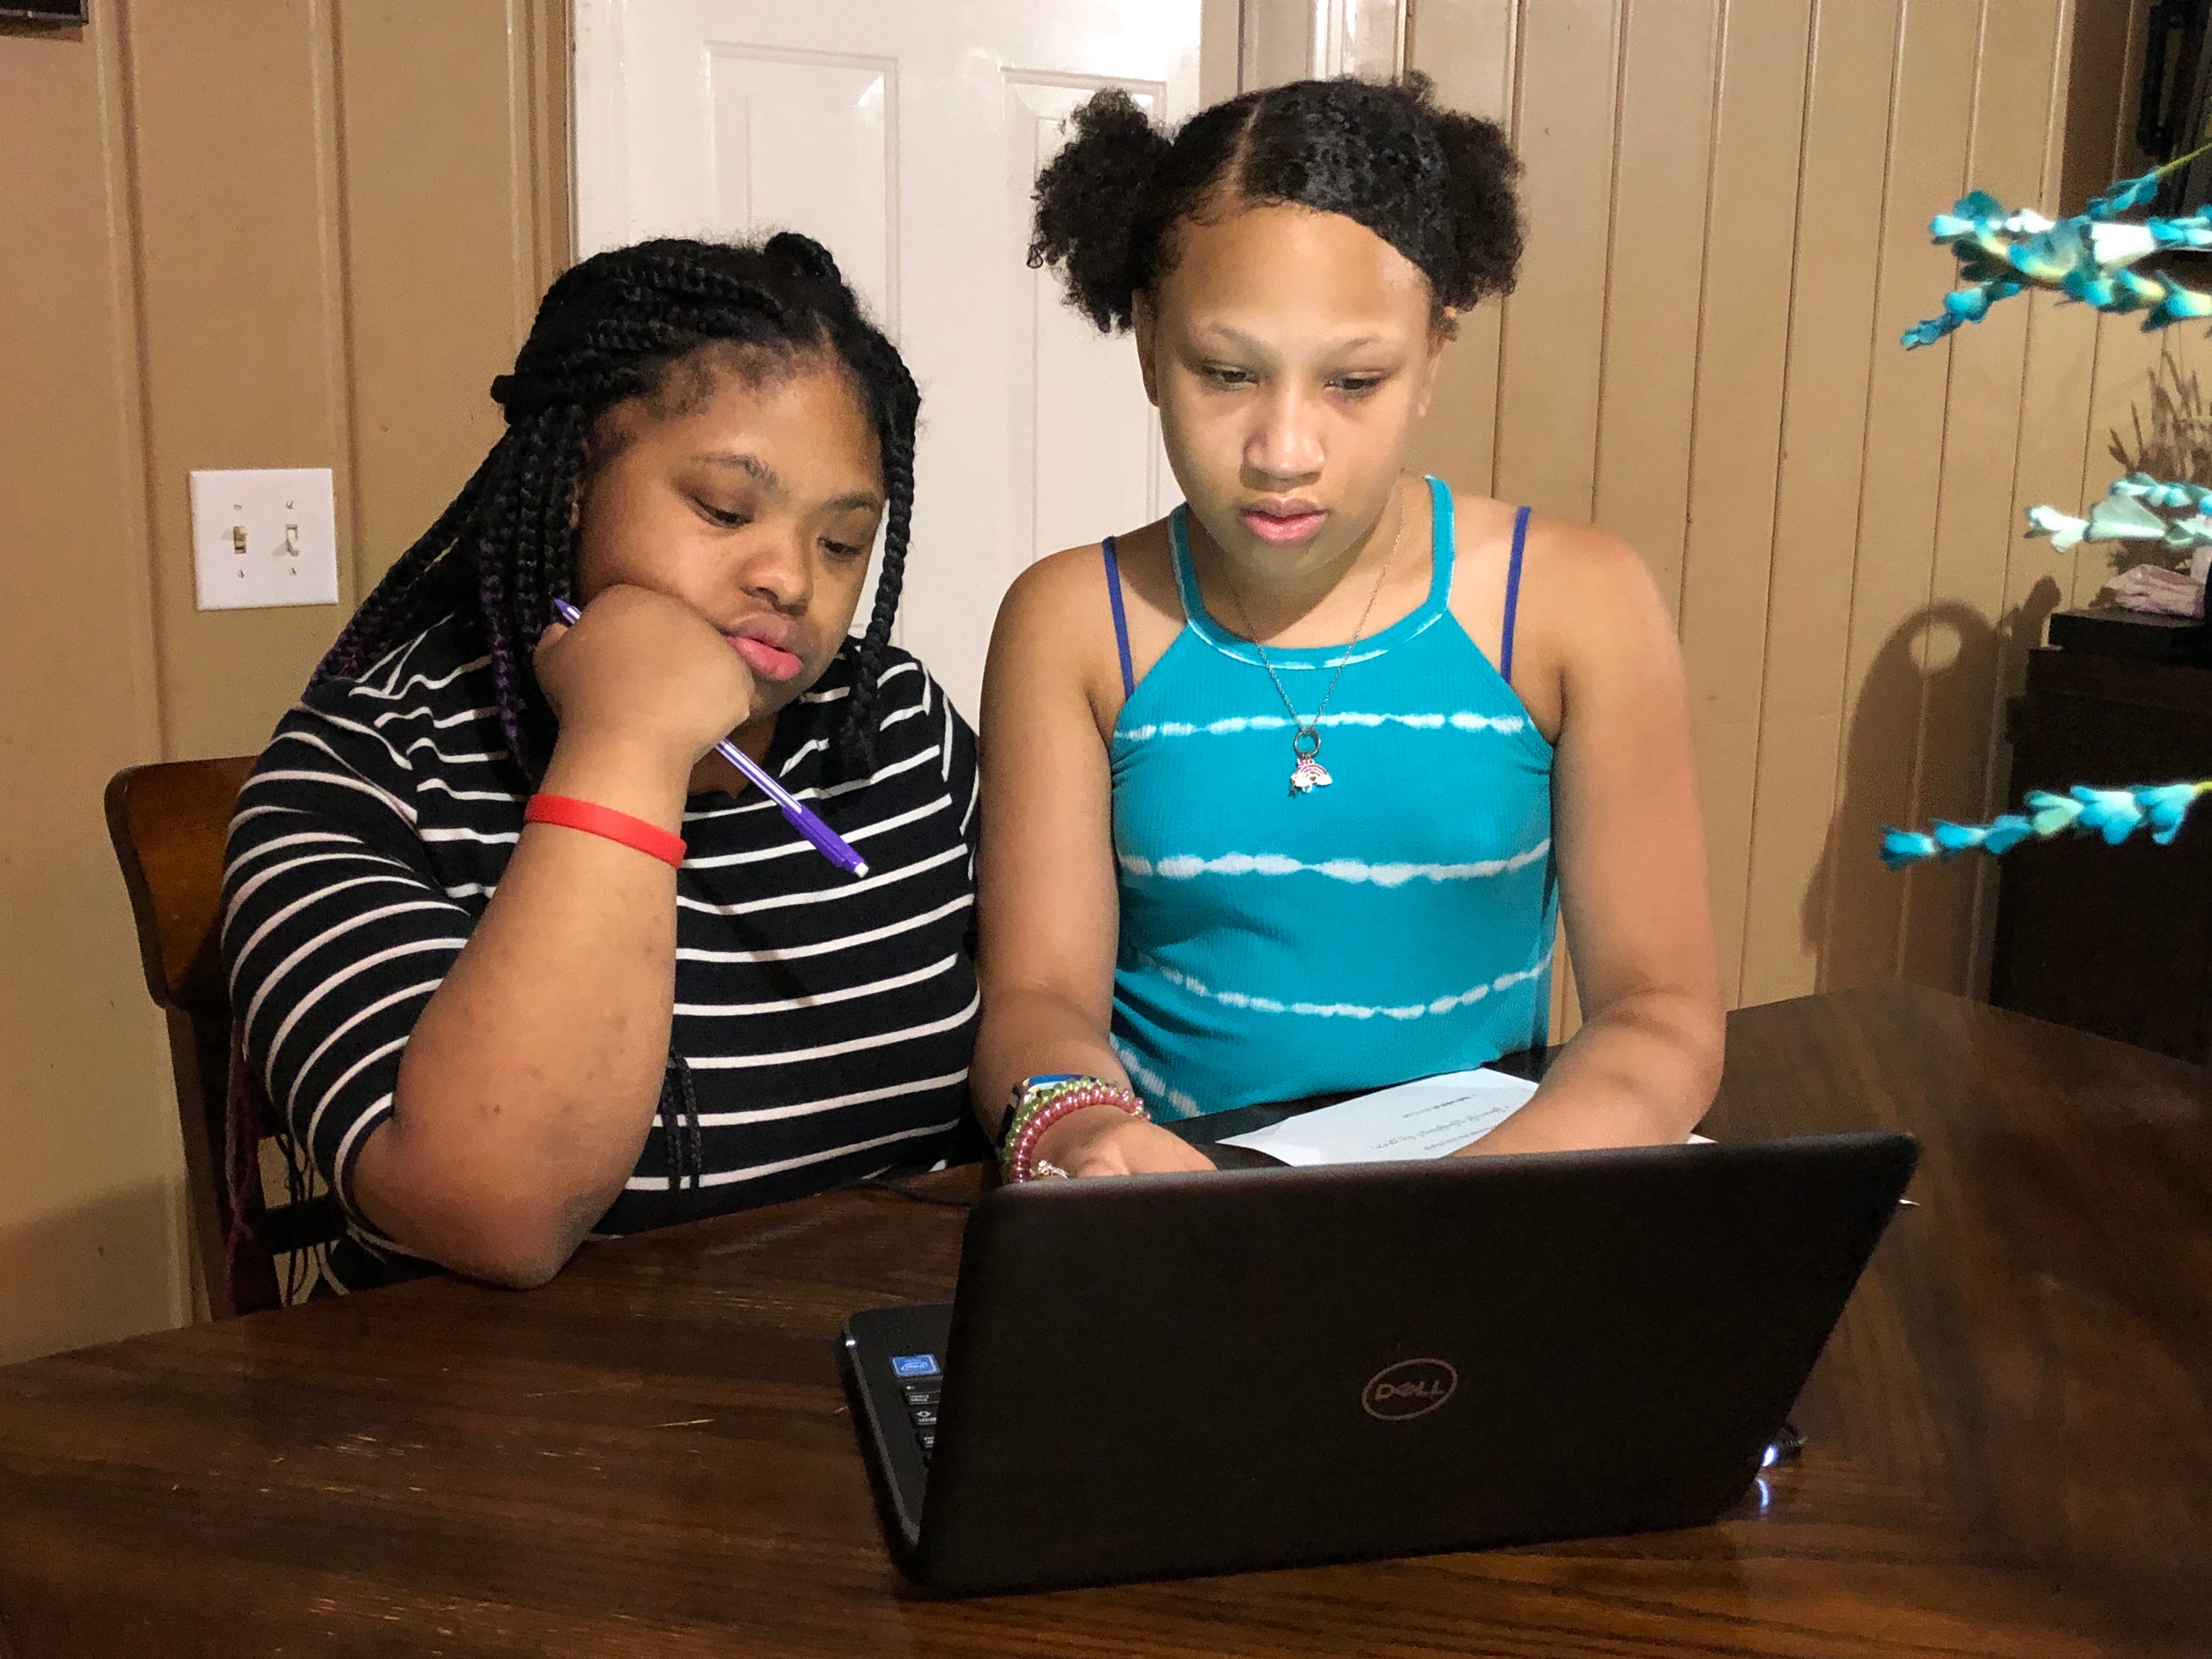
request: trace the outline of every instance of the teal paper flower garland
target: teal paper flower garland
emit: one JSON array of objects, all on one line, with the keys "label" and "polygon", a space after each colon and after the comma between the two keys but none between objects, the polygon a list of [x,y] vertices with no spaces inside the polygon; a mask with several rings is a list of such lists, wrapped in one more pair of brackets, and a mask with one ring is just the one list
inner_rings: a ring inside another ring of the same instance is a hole
[{"label": "teal paper flower garland", "polygon": [[2118,845],[2147,826],[2157,845],[2172,844],[2196,799],[2212,790],[2212,780],[2162,785],[2097,788],[2076,784],[2064,795],[2038,790],[2026,795],[2023,813],[2006,814],[1984,824],[1960,824],[1937,819],[1929,833],[1885,829],[1880,853],[1883,864],[1893,870],[1932,860],[1946,860],[1970,849],[1999,856],[2030,839],[2047,840],[2061,835],[2100,836],[2107,845]]},{"label": "teal paper flower garland", "polygon": [[[2094,505],[2086,519],[2066,514],[2047,505],[2027,507],[2028,538],[2049,537],[2054,552],[2065,555],[2081,544],[2154,538],[2166,549],[2179,551],[2212,544],[2211,487],[2187,483],[2167,483],[2137,471],[2112,483],[2106,500]],[[2186,513],[2186,517],[2168,517],[2157,509]]]},{"label": "teal paper flower garland", "polygon": [[[2028,210],[2008,212],[1993,196],[1978,190],[1930,221],[1931,235],[1953,247],[1965,285],[1945,296],[1942,313],[1905,331],[1901,343],[1908,349],[1935,343],[1969,322],[1980,321],[1993,304],[2037,286],[2105,312],[2147,312],[2142,326],[2149,332],[2185,319],[2212,317],[2212,295],[2188,289],[2164,271],[2150,279],[2129,268],[2162,250],[2212,248],[2212,204],[2186,217],[2117,223],[2118,216],[2152,202],[2165,175],[2210,152],[2209,146],[2136,178],[2119,181],[2075,216],[2055,222]],[[1928,832],[1884,829],[1881,860],[1893,871],[1976,850],[1996,857],[2028,841],[2094,836],[2116,847],[2147,827],[2154,844],[2172,844],[2197,799],[2212,791],[2212,779],[2191,782],[2099,788],[2076,784],[2063,795],[2039,790],[2027,794],[2023,811],[1972,825],[1937,819]],[[2027,509],[2030,537],[2049,537],[2056,552],[2065,553],[2083,544],[2154,538],[2173,550],[2212,545],[2212,488],[2136,473],[2116,482],[2084,519],[2043,505]]]},{"label": "teal paper flower garland", "polygon": [[1993,305],[2034,286],[2098,309],[2120,313],[2144,311],[2143,329],[2153,331],[2182,320],[2212,317],[2212,295],[2187,288],[2166,272],[2144,277],[2130,267],[2167,250],[2212,248],[2212,204],[2187,217],[2121,223],[2117,217],[2154,199],[2163,177],[2207,152],[2199,149],[2139,177],[2120,181],[2090,202],[2085,213],[2054,222],[2027,210],[2011,211],[1987,191],[1975,191],[1930,221],[1930,235],[1952,247],[1963,285],[1945,296],[1942,313],[1906,330],[1900,339],[1907,349],[1933,344],[1969,322],[1979,322]]}]

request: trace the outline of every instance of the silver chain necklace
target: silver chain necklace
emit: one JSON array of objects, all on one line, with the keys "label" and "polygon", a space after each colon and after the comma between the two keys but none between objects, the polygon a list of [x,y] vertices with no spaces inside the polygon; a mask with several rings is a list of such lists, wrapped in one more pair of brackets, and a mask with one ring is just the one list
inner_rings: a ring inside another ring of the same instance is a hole
[{"label": "silver chain necklace", "polygon": [[1333,783],[1331,774],[1317,762],[1322,743],[1318,726],[1364,631],[1403,537],[1407,519],[1401,502],[1401,521],[1352,636],[1339,654],[1336,668],[1310,720],[1301,718],[1260,640],[1233,580],[1224,580],[1245,635],[1254,647],[1293,725],[1292,746],[1295,763],[1289,781],[1289,793],[1294,798]]}]

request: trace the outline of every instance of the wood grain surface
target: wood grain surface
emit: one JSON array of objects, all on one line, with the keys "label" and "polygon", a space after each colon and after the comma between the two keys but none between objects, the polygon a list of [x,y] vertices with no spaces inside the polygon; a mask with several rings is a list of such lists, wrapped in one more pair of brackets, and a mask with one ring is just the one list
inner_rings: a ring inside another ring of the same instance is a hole
[{"label": "wood grain surface", "polygon": [[[835,1334],[854,1308],[950,1292],[961,1210],[866,1188],[586,1249],[554,1285],[520,1295],[442,1279],[95,1348],[0,1370],[0,1625],[21,1659],[66,1655],[1256,1655],[1772,1656],[2203,1654],[2212,1622],[2212,1083],[2197,1067],[1927,991],[1893,985],[1733,1015],[1727,1080],[1708,1129],[1726,1139],[1873,1126],[1911,1129],[1926,1144],[1912,1209],[1899,1215],[1798,1407],[1809,1448],[1713,1528],[1547,1547],[963,1602],[935,1599],[902,1581],[886,1553],[835,1364]],[[940,1198],[974,1190],[972,1170],[929,1178]]]}]

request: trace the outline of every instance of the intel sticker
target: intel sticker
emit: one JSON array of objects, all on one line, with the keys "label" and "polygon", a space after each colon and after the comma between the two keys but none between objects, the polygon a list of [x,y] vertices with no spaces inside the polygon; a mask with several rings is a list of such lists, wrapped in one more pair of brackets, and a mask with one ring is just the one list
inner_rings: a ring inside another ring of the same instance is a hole
[{"label": "intel sticker", "polygon": [[931,1354],[915,1354],[894,1357],[891,1361],[894,1374],[900,1378],[933,1376],[939,1375],[939,1368],[935,1356]]}]

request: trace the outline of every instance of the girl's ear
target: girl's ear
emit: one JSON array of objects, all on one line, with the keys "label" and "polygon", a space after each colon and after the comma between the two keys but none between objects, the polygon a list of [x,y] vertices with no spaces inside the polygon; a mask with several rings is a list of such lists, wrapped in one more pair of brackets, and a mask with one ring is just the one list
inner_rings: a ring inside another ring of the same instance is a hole
[{"label": "girl's ear", "polygon": [[1156,319],[1149,295],[1140,289],[1133,294],[1132,300],[1132,325],[1145,391],[1149,401],[1157,408],[1159,403],[1153,354],[1156,334]]},{"label": "girl's ear", "polygon": [[1418,389],[1414,404],[1414,419],[1418,421],[1425,416],[1431,402],[1443,350],[1456,335],[1458,314],[1456,308],[1446,307],[1443,310],[1441,325],[1429,330],[1425,356],[1419,370]]}]

